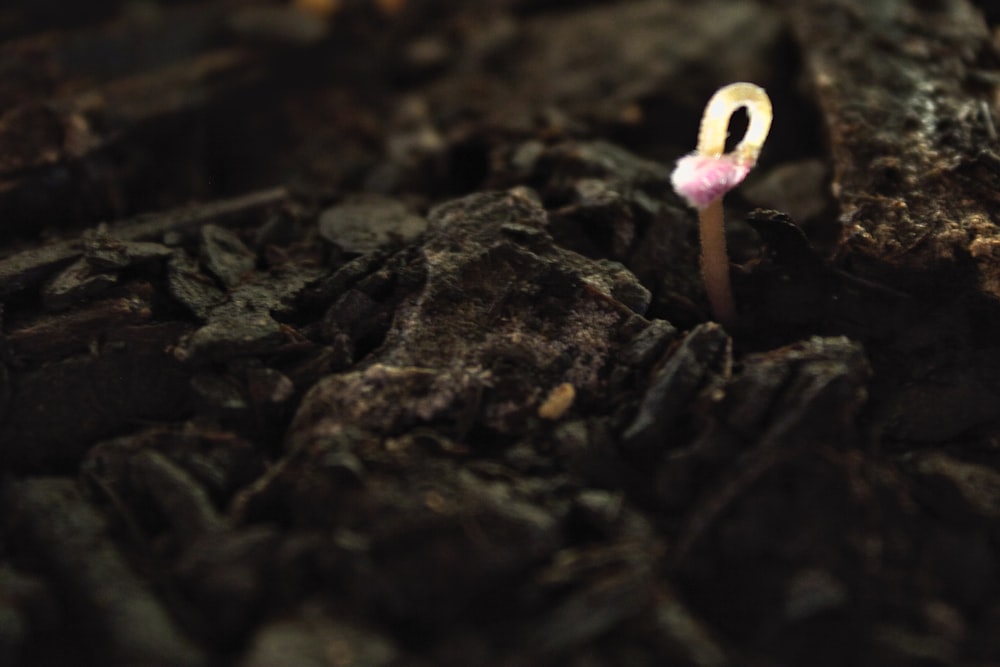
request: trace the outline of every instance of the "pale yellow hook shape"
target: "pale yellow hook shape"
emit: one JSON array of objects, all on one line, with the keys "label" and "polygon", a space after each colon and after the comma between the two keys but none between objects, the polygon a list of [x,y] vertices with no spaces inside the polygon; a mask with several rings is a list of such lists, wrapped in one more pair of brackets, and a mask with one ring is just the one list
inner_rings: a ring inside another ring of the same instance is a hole
[{"label": "pale yellow hook shape", "polygon": [[697,149],[698,153],[705,156],[720,157],[724,152],[730,118],[735,111],[742,107],[747,108],[749,123],[746,132],[733,151],[740,159],[755,163],[769,132],[772,120],[772,104],[764,89],[754,84],[745,82],[738,82],[720,88],[711,98],[705,108],[700,128]]}]

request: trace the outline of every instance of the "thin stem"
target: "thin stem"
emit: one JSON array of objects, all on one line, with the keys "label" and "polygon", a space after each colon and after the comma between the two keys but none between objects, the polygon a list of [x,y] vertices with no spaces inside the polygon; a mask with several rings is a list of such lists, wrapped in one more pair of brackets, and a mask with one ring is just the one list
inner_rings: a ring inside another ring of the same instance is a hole
[{"label": "thin stem", "polygon": [[[723,217],[722,196],[742,181],[755,163],[768,134],[772,119],[772,105],[764,89],[751,83],[739,82],[723,87],[712,96],[703,113],[696,152],[680,159],[670,178],[675,190],[690,205],[699,210],[700,232],[702,250],[700,260],[706,291],[714,318],[724,325],[730,326],[736,323],[736,310],[732,293]],[[724,154],[729,121],[733,113],[741,107],[747,108],[749,121],[746,132],[731,154]]]},{"label": "thin stem", "polygon": [[731,326],[737,321],[736,310],[731,288],[729,265],[724,228],[723,210],[721,196],[711,202],[699,211],[701,246],[700,262],[706,291],[714,318],[726,327]]}]

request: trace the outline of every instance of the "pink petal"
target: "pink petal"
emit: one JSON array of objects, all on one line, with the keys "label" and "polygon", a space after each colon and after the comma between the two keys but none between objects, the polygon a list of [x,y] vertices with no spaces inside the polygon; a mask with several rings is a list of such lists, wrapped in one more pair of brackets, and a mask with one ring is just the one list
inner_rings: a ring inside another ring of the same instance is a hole
[{"label": "pink petal", "polygon": [[692,153],[678,160],[676,167],[671,177],[672,184],[676,192],[687,201],[690,206],[701,209],[742,182],[752,167],[752,163],[738,158],[732,154],[725,154],[719,157],[704,156],[697,153]]}]

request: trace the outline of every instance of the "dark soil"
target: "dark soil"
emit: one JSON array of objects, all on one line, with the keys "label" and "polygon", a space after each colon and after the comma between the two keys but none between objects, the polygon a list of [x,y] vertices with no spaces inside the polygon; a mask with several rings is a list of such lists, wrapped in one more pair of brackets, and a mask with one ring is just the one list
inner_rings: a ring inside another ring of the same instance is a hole
[{"label": "dark soil", "polygon": [[[610,666],[1000,666],[1000,52],[997,9],[960,0],[669,1],[555,0],[126,1],[9,0],[0,10],[0,658],[2,666]],[[668,184],[673,161],[693,149],[702,106],[718,86],[746,79],[767,88],[776,119],[758,168],[726,201],[739,323],[727,330],[712,322],[699,275],[697,221]]]}]

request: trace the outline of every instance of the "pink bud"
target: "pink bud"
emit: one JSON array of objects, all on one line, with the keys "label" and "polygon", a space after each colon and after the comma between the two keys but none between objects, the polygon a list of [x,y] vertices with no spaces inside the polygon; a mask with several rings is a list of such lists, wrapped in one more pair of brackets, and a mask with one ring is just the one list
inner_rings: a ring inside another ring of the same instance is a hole
[{"label": "pink bud", "polygon": [[735,153],[729,153],[716,157],[703,155],[696,152],[679,159],[670,179],[674,189],[691,206],[697,209],[702,209],[742,182],[753,166],[753,162],[739,156]]}]

